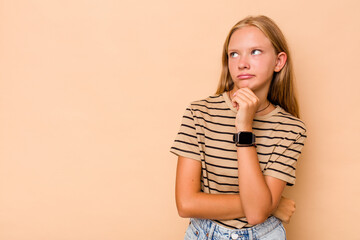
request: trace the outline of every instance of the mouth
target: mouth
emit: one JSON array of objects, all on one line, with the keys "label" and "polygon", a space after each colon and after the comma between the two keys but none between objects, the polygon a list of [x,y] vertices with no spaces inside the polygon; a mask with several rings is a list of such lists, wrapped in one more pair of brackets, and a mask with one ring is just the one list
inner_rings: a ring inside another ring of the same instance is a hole
[{"label": "mouth", "polygon": [[237,74],[237,78],[242,80],[245,79],[249,79],[255,76],[251,74],[239,74],[238,76]]}]

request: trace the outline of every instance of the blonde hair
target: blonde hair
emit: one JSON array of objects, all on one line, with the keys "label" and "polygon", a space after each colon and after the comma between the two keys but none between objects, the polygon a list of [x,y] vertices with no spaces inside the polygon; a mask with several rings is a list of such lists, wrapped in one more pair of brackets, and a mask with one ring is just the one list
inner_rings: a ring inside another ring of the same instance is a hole
[{"label": "blonde hair", "polygon": [[257,16],[249,16],[235,24],[230,31],[224,43],[222,57],[222,70],[219,83],[216,94],[220,94],[226,91],[232,90],[234,86],[234,83],[231,77],[228,66],[228,47],[231,36],[237,30],[246,26],[254,26],[261,30],[264,34],[271,42],[277,54],[284,51],[287,55],[287,60],[283,68],[278,72],[274,72],[273,78],[269,90],[267,98],[272,104],[281,106],[286,111],[296,117],[299,117],[299,109],[294,87],[294,78],[292,60],[287,43],[284,36],[279,28],[272,19],[262,15]]}]

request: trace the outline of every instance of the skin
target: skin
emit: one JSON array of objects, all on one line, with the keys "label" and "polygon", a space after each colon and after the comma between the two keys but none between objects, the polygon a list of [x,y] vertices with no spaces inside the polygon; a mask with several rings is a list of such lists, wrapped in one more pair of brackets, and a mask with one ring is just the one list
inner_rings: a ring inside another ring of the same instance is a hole
[{"label": "skin", "polygon": [[[269,39],[256,27],[245,27],[235,31],[230,40],[228,48],[229,56],[229,70],[235,86],[230,95],[233,105],[238,111],[236,117],[235,124],[237,131],[252,131],[252,126],[254,117],[257,111],[264,108],[268,103],[267,97],[273,73],[281,70],[286,61],[286,54],[282,52],[277,55]],[[257,224],[265,221],[278,204],[286,182],[269,176],[263,176],[258,160],[257,153],[255,147],[238,147],[237,149],[239,176],[239,186],[240,196],[244,212],[250,224]],[[240,74],[252,74],[252,77],[243,80],[239,77]],[[258,114],[265,114],[274,109],[274,105],[266,112],[261,112]],[[247,183],[251,181],[251,185]]]},{"label": "skin", "polygon": [[[295,209],[295,203],[291,200],[280,196],[287,182],[268,176],[263,176],[259,164],[255,147],[237,147],[239,175],[239,194],[209,194],[200,192],[201,162],[180,156],[178,160],[176,180],[176,203],[180,217],[188,217],[226,220],[246,216],[249,223],[253,225],[264,222],[271,214],[288,223]],[[252,131],[252,124],[255,116],[267,114],[276,108],[272,104],[263,111],[256,113],[259,109],[265,108],[268,104],[267,95],[272,77],[274,72],[280,71],[285,64],[287,56],[283,51],[277,55],[270,41],[257,27],[248,26],[236,30],[231,37],[228,48],[229,58],[229,70],[235,86],[229,94],[234,107],[238,110],[235,121],[236,131]],[[250,79],[242,79],[237,76],[244,73],[253,74]]]}]

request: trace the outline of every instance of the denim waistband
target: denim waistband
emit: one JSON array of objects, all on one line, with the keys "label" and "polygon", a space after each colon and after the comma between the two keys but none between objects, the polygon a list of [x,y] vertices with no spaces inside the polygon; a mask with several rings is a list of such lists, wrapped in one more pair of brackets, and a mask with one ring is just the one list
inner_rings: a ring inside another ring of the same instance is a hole
[{"label": "denim waistband", "polygon": [[232,239],[232,236],[236,236],[239,238],[233,238],[236,239],[241,238],[246,236],[246,239],[255,239],[260,238],[275,229],[279,225],[283,223],[277,218],[271,215],[266,221],[262,223],[249,228],[239,229],[230,229],[222,226],[218,224],[213,221],[206,219],[202,219],[192,218],[190,219],[191,223],[207,232],[209,235],[213,235],[214,231],[222,236],[229,236],[229,239]]}]

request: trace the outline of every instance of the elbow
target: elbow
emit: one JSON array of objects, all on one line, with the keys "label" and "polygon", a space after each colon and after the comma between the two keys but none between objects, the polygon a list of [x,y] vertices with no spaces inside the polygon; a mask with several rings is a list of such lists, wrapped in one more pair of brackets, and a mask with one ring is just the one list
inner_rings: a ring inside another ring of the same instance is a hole
[{"label": "elbow", "polygon": [[266,214],[262,214],[260,213],[258,214],[250,214],[247,216],[246,217],[249,224],[254,225],[255,225],[265,222],[268,217]]},{"label": "elbow", "polygon": [[260,224],[266,221],[273,211],[274,209],[271,202],[267,203],[269,204],[264,204],[251,207],[253,208],[248,208],[245,212],[246,217],[249,224],[254,225]]},{"label": "elbow", "polygon": [[182,209],[178,208],[178,215],[182,218],[189,218],[189,216],[188,212],[184,209]]},{"label": "elbow", "polygon": [[247,214],[246,215],[247,220],[249,224],[254,225],[256,225],[265,222],[271,214],[272,211],[270,209],[266,209],[260,210],[256,209],[258,210],[251,212]]},{"label": "elbow", "polygon": [[177,201],[177,207],[178,215],[183,218],[190,218],[191,216],[191,205],[189,201],[184,200],[181,200]]}]

